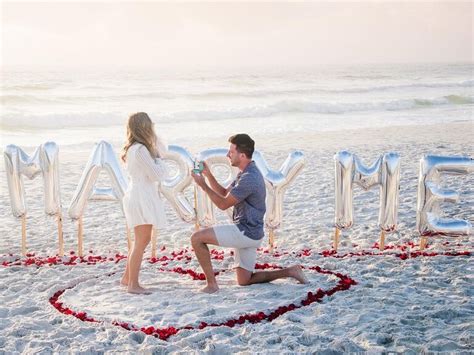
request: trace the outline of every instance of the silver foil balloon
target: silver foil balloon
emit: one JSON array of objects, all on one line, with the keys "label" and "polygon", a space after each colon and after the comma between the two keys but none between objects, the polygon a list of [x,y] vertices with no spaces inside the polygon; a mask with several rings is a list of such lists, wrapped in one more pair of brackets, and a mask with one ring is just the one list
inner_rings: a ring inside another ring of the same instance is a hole
[{"label": "silver foil balloon", "polygon": [[380,206],[378,224],[381,230],[387,233],[395,231],[397,226],[398,204],[398,197],[400,181],[400,159],[398,153],[388,153],[381,156],[370,166],[366,167],[357,156],[345,151],[341,151],[334,156],[335,164],[335,226],[339,229],[345,229],[350,228],[353,224],[353,183],[361,186],[364,190],[368,190],[374,186],[379,186],[380,190]]},{"label": "silver foil balloon", "polygon": [[354,159],[352,154],[346,151],[340,151],[334,156],[335,164],[335,228],[342,229],[350,228],[353,223],[353,189],[352,184],[354,173]]},{"label": "silver foil balloon", "polygon": [[30,158],[22,149],[14,145],[8,145],[4,150],[5,167],[12,211],[13,215],[18,218],[25,216],[27,213],[27,207],[25,201],[25,191],[22,179],[22,175],[32,180],[41,173],[43,178],[44,186],[44,198],[45,214],[52,216],[57,216],[61,214],[60,186],[59,175],[59,149],[55,142],[48,142],[41,145]]},{"label": "silver foil balloon", "polygon": [[[232,183],[238,173],[238,169],[231,166],[227,154],[228,150],[223,148],[213,148],[200,152],[196,159],[200,161],[205,161],[215,176],[215,170],[219,168],[224,169],[225,173],[224,179],[220,179],[219,183],[226,188]],[[214,212],[214,205],[209,197],[201,188],[197,187],[197,196],[196,207],[197,223],[201,226],[210,226],[216,223]],[[233,208],[230,208],[226,211],[229,217],[232,217]]]},{"label": "silver foil balloon", "polygon": [[282,222],[283,212],[283,200],[285,191],[292,182],[301,171],[305,165],[305,159],[302,152],[296,151],[289,154],[287,158],[281,166],[279,170],[274,170],[270,169],[267,163],[259,151],[255,151],[253,155],[253,159],[261,172],[264,178],[267,189],[265,224],[268,229],[273,230],[279,228]]},{"label": "silver foil balloon", "polygon": [[185,196],[184,191],[192,182],[191,170],[193,166],[193,159],[190,153],[184,148],[174,145],[169,145],[167,152],[163,154],[163,159],[174,162],[178,168],[176,174],[167,178],[167,179],[160,184],[160,189],[165,198],[168,200],[182,220],[188,223],[192,223],[195,219],[195,214],[193,205]]},{"label": "silver foil balloon", "polygon": [[380,229],[386,233],[390,233],[396,230],[398,223],[399,193],[400,181],[400,158],[398,154],[392,152],[390,153],[384,154],[382,161],[380,181],[381,186],[380,191],[380,206],[378,224]]},{"label": "silver foil balloon", "polygon": [[100,201],[116,201],[120,200],[120,198],[117,194],[114,188],[104,188],[94,187],[92,191],[92,193],[89,199],[89,200]]},{"label": "silver foil balloon", "polygon": [[442,156],[426,155],[420,161],[420,165],[417,202],[417,229],[421,237],[428,237],[437,235],[454,236],[463,236],[469,234],[472,227],[470,222],[465,220],[446,218],[440,218],[440,204],[444,202],[454,203],[459,201],[459,193],[453,190],[441,188],[440,184],[442,175],[461,175],[474,172],[474,160],[468,157],[450,156]]},{"label": "silver foil balloon", "polygon": [[[90,156],[72,199],[68,210],[69,216],[73,219],[79,219],[83,214],[88,200],[114,200],[119,201],[122,207],[121,201],[127,188],[127,183],[113,148],[109,142],[101,141],[95,145],[95,147]],[[112,188],[95,188],[94,186],[100,173],[104,168],[111,180]]]}]

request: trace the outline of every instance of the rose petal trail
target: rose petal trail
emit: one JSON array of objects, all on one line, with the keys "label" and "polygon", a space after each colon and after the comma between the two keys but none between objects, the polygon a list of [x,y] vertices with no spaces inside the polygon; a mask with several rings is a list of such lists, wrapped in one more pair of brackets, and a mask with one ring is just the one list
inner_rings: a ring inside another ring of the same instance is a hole
[{"label": "rose petal trail", "polygon": [[[315,254],[326,258],[330,257],[340,259],[352,257],[377,256],[387,256],[396,257],[402,260],[406,260],[412,258],[425,257],[448,256],[452,257],[461,256],[471,256],[471,251],[459,251],[455,250],[445,251],[428,251],[429,247],[423,251],[411,251],[420,246],[412,242],[403,244],[385,246],[384,251],[373,252],[380,249],[377,242],[368,250],[362,250],[344,253],[338,253],[333,249],[329,249],[321,251],[314,251],[308,248],[293,252],[276,250],[272,253],[267,249],[259,249],[259,252],[275,258],[279,258],[283,256],[304,257],[308,257]],[[113,262],[117,263],[128,257],[119,253],[110,256],[92,255],[94,251],[89,251],[90,255],[80,257],[76,255],[74,251],[70,251],[70,256],[61,257],[57,256],[51,256],[41,257],[29,252],[24,259],[16,257],[12,254],[0,257],[13,260],[5,260],[0,263],[3,267],[18,266],[27,266],[34,265],[38,267],[60,265],[73,266],[81,264],[88,265],[95,265],[99,263]],[[155,263],[160,262],[165,267],[169,261],[182,261],[186,264],[190,262],[193,258],[192,250],[186,248],[179,250],[173,251],[167,255],[148,259],[150,263]],[[226,252],[213,249],[211,251],[211,259],[218,260],[223,260]],[[160,250],[163,252],[167,249],[163,246]],[[444,242],[443,245],[450,245],[450,242]],[[463,247],[460,243],[456,247]],[[387,251],[400,251],[398,252],[385,252]]]}]

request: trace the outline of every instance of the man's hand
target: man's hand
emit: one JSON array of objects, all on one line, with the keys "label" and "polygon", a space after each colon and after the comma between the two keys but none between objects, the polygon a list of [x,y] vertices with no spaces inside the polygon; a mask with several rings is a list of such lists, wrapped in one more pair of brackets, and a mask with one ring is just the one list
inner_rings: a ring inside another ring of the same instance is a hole
[{"label": "man's hand", "polygon": [[235,197],[230,194],[226,194],[226,196],[221,195],[212,189],[212,186],[208,186],[204,177],[202,174],[195,174],[193,171],[191,174],[196,184],[202,188],[208,195],[213,203],[221,210],[225,210],[228,208],[233,206],[239,202]]},{"label": "man's hand", "polygon": [[202,176],[206,177],[208,186],[209,188],[210,189],[214,191],[221,196],[224,197],[226,196],[228,192],[227,189],[220,185],[217,181],[213,175],[209,166],[205,161],[202,161],[203,165],[203,169],[201,173]]},{"label": "man's hand", "polygon": [[202,175],[207,177],[212,176],[212,174],[210,170],[210,169],[205,161],[202,161],[203,165]]},{"label": "man's hand", "polygon": [[193,172],[191,173],[192,177],[198,186],[200,186],[204,191],[207,186],[204,176],[200,174],[196,174]]}]

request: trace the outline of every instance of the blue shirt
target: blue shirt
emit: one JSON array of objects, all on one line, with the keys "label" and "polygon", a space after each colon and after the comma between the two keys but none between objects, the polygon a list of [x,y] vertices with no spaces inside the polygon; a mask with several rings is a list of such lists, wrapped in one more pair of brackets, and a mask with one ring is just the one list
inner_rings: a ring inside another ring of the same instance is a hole
[{"label": "blue shirt", "polygon": [[266,192],[264,179],[261,173],[257,167],[254,161],[251,161],[244,170],[238,174],[236,179],[231,185],[230,194],[236,198],[239,202],[233,207],[233,220],[239,230],[243,232],[248,237],[255,240],[263,239],[264,233],[264,217],[266,210],[265,200],[266,198]]}]

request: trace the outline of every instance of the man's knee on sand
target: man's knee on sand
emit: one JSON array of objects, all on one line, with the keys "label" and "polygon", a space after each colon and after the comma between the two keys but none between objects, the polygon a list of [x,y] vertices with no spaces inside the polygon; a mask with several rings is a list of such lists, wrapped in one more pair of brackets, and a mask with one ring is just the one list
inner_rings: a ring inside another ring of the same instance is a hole
[{"label": "man's knee on sand", "polygon": [[237,282],[239,286],[249,286],[250,284],[250,279],[242,280],[238,279]]},{"label": "man's knee on sand", "polygon": [[236,270],[237,282],[239,286],[248,286],[251,284],[250,282],[253,272],[250,271],[242,268],[241,267],[237,267]]}]

